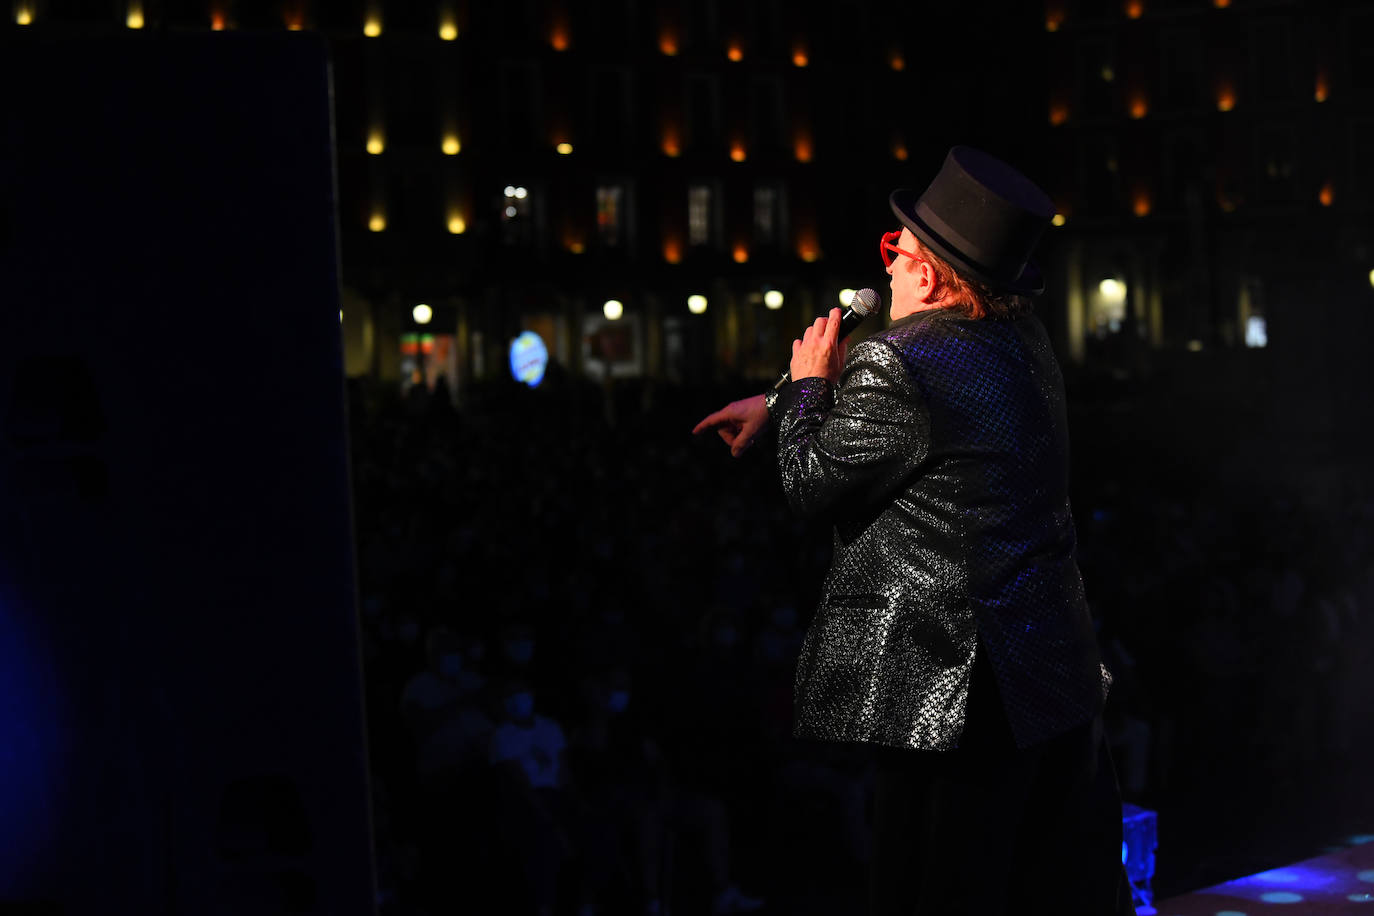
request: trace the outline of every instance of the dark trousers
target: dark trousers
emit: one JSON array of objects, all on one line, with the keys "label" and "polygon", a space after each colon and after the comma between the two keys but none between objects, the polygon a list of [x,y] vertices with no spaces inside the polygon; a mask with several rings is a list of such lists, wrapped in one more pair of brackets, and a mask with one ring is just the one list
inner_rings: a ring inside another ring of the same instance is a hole
[{"label": "dark trousers", "polygon": [[870,916],[942,916],[1052,913],[1061,916],[1125,916],[1134,912],[1121,858],[1121,801],[1100,717],[1042,743],[1025,749],[1016,749],[989,668],[979,652],[971,688],[966,730],[957,750],[941,753],[874,746],[875,784],[870,892]]}]

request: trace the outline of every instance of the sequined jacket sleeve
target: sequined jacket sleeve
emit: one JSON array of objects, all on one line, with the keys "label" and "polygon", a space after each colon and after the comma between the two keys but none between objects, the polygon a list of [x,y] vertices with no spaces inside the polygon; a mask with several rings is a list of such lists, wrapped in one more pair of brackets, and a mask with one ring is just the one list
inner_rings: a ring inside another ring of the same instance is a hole
[{"label": "sequined jacket sleeve", "polygon": [[842,500],[855,495],[865,502],[876,502],[896,491],[907,477],[926,459],[929,447],[929,417],[918,390],[896,350],[884,340],[868,339],[851,348],[837,388],[822,378],[804,378],[784,387],[769,404],[770,416],[778,431],[778,464],[783,487],[793,511],[804,516],[826,515]]}]

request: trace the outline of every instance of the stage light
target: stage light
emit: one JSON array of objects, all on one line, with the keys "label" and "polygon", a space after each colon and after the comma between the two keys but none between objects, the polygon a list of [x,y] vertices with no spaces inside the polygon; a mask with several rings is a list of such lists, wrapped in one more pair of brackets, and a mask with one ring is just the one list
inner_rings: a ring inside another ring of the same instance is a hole
[{"label": "stage light", "polygon": [[696,294],[688,296],[687,303],[689,311],[693,314],[702,314],[706,312],[708,305],[707,299],[704,295]]},{"label": "stage light", "polygon": [[412,311],[412,316],[415,322],[422,325],[430,323],[433,317],[433,310],[428,304],[420,303],[415,306]]},{"label": "stage light", "polygon": [[526,188],[520,186],[514,187],[514,197],[517,199],[525,199],[528,193]]},{"label": "stage light", "polygon": [[838,298],[842,307],[849,307],[856,293],[855,289],[849,288],[845,288],[839,291]]},{"label": "stage light", "polygon": [[605,302],[603,306],[603,313],[606,319],[612,321],[618,320],[623,316],[624,310],[623,304],[618,300],[612,299]]},{"label": "stage light", "polygon": [[781,291],[774,289],[769,289],[764,294],[764,303],[766,307],[771,310],[776,310],[781,308],[784,302],[784,297]]}]

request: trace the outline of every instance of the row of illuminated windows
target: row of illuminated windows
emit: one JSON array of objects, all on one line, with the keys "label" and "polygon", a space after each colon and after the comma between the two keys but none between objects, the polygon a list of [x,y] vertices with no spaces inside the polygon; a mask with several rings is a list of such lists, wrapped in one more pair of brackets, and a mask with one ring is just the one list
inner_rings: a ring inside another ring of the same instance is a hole
[{"label": "row of illuminated windows", "polygon": [[[1147,42],[1130,35],[1101,34],[1078,37],[1070,60],[1057,64],[1055,82],[1060,88],[1051,92],[1048,115],[1051,125],[1124,114],[1138,120],[1155,113],[1176,113],[1208,109],[1225,112],[1252,107],[1287,106],[1306,98],[1322,104],[1331,97],[1339,73],[1341,88],[1360,93],[1374,88],[1374,56],[1367,51],[1374,43],[1374,12],[1352,12],[1330,23],[1339,27],[1339,37],[1324,41],[1296,18],[1275,16],[1251,21],[1217,47],[1217,37],[1196,26],[1165,27]],[[1344,53],[1332,53],[1338,43]],[[1155,63],[1148,64],[1153,50]]]},{"label": "row of illuminated windows", "polygon": [[1081,135],[1075,145],[1074,198],[1056,200],[1060,214],[1106,216],[1125,210],[1139,217],[1162,213],[1181,213],[1193,205],[1209,205],[1228,213],[1253,205],[1330,207],[1347,204],[1363,207],[1374,205],[1374,178],[1366,164],[1374,159],[1374,117],[1348,119],[1342,129],[1314,144],[1312,136],[1287,120],[1261,123],[1220,147],[1201,130],[1180,129],[1168,131],[1149,144],[1127,144],[1113,131]]},{"label": "row of illuminated windows", "polygon": [[[568,154],[576,150],[610,157],[637,150],[652,150],[668,157],[720,157],[735,161],[790,158],[805,164],[815,158],[817,145],[809,104],[798,94],[789,103],[783,80],[774,75],[755,74],[737,83],[709,72],[688,73],[667,83],[640,88],[629,68],[601,67],[590,69],[582,79],[557,81],[532,61],[503,61],[484,100],[471,100],[457,82],[438,80],[425,62],[400,62],[385,75],[386,94],[371,94],[346,82],[337,96],[340,143],[380,155],[389,146],[438,148],[450,155],[475,142],[473,124],[480,124],[485,142],[505,150],[548,150]],[[883,139],[892,159],[905,160],[908,155],[904,123],[894,123]]]},{"label": "row of illuminated windows", "polygon": [[[690,182],[678,203],[658,201],[662,228],[659,253],[667,263],[679,263],[693,249],[724,251],[737,263],[746,263],[754,253],[791,250],[803,261],[816,261],[821,255],[815,231],[792,225],[785,188],[780,182],[755,183],[746,200],[726,200],[718,181]],[[577,255],[591,249],[632,251],[640,236],[633,181],[600,183],[585,206],[574,199],[565,213],[549,213],[558,206],[535,188],[512,184],[490,195],[479,212],[460,195],[453,195],[442,213],[442,226],[455,236],[467,233],[474,219],[485,219],[499,226],[499,237],[507,246],[541,246],[546,226],[554,226],[554,246]],[[407,196],[401,188],[390,194],[373,194],[366,212],[367,229],[378,234],[397,229],[424,231],[429,224],[439,229],[438,213],[431,204],[432,195],[422,192]],[[400,227],[393,216],[404,214]],[[410,206],[417,200],[425,201],[419,207]]]},{"label": "row of illuminated windows", "polygon": [[[364,1],[360,4],[332,4],[317,0],[281,0],[254,4],[224,0],[168,5],[151,0],[120,0],[109,5],[105,17],[75,16],[74,21],[120,21],[129,28],[208,28],[214,30],[279,27],[291,30],[318,30],[376,38],[396,28],[407,34],[427,31],[448,42],[471,32],[491,36],[514,48],[532,41],[560,53],[583,47],[620,53],[641,45],[666,56],[718,54],[724,61],[739,63],[756,56],[786,61],[799,69],[809,66],[816,52],[812,34],[846,49],[869,28],[870,18],[843,11],[798,9],[780,0],[756,0],[746,3],[712,0],[663,0],[644,9],[633,0],[509,0],[497,4],[476,0],[441,0],[431,3]],[[21,26],[73,20],[69,10],[46,0],[13,0],[13,22]],[[905,55],[896,36],[882,38],[882,57],[894,70],[905,67]]]}]

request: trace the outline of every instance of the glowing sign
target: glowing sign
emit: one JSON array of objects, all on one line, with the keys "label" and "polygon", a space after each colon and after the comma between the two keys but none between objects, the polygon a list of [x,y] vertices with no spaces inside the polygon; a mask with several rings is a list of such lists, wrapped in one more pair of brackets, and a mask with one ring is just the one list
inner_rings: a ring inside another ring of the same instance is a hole
[{"label": "glowing sign", "polygon": [[510,368],[513,378],[532,387],[537,387],[543,379],[548,363],[548,349],[538,334],[531,331],[524,331],[511,342],[509,353]]}]

